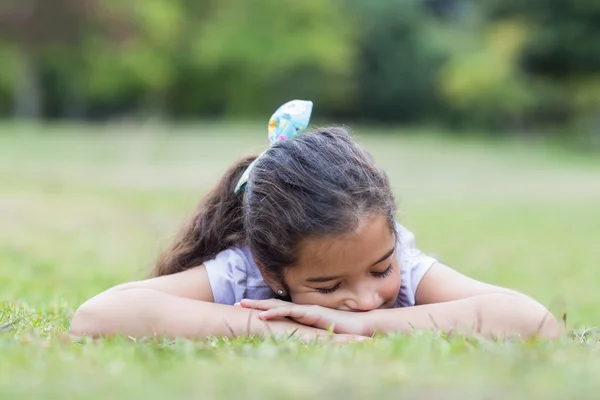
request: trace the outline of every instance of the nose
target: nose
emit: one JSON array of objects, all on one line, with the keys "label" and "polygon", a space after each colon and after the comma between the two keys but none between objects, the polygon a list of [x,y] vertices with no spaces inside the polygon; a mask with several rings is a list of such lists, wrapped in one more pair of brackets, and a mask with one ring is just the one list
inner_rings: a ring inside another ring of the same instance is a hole
[{"label": "nose", "polygon": [[347,307],[352,311],[369,311],[381,307],[381,301],[380,297],[376,291],[363,290],[362,292],[357,293],[351,298],[347,300]]}]

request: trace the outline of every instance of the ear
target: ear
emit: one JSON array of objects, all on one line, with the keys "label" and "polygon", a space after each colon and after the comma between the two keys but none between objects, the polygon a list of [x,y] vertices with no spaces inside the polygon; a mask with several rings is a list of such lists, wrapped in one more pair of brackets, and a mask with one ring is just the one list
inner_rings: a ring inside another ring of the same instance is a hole
[{"label": "ear", "polygon": [[[282,277],[266,269],[259,261],[255,260],[258,268],[265,282],[271,288],[273,292],[278,294],[283,297],[288,296],[289,292],[287,286],[283,280]],[[279,294],[279,291],[283,291],[283,294]]]}]

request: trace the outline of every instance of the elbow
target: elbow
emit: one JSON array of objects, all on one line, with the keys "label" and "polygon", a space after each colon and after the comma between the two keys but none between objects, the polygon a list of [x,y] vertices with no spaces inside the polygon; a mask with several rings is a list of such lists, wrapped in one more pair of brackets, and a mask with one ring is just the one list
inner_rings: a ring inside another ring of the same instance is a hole
[{"label": "elbow", "polygon": [[560,338],[563,334],[563,329],[558,321],[553,314],[548,311],[549,310],[543,309],[545,310],[542,314],[541,321],[537,326],[532,336],[542,339],[556,340]]},{"label": "elbow", "polygon": [[100,333],[101,329],[99,322],[98,313],[94,306],[88,302],[79,307],[74,314],[71,320],[69,331],[70,334],[76,336],[83,336],[85,335],[95,337]]},{"label": "elbow", "polygon": [[92,337],[120,335],[131,336],[154,334],[154,328],[157,324],[152,311],[152,307],[149,303],[152,298],[148,298],[148,293],[154,293],[145,289],[132,289],[128,290],[107,291],[89,300],[80,306],[72,317],[69,332],[75,336],[88,336]]},{"label": "elbow", "polygon": [[101,335],[108,335],[116,333],[121,319],[120,312],[123,308],[119,298],[112,293],[107,292],[99,295],[83,303],[75,312],[71,320],[69,331],[73,336],[89,336],[95,338]]},{"label": "elbow", "polygon": [[485,296],[477,312],[477,330],[479,334],[495,339],[500,339],[512,337],[517,337],[524,340],[534,339],[551,340],[557,340],[563,335],[562,328],[555,316],[539,303],[525,295],[501,294]]},{"label": "elbow", "polygon": [[546,340],[557,340],[564,334],[563,329],[555,316],[545,307],[536,301],[523,295],[512,298],[517,303],[512,305],[511,309],[515,309],[520,310],[521,329],[522,335],[525,339],[536,338]]}]

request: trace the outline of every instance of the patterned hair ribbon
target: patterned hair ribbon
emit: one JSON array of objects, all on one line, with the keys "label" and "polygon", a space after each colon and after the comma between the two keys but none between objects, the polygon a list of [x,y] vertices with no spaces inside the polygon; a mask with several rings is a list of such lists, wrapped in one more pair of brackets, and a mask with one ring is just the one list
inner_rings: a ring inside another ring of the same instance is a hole
[{"label": "patterned hair ribbon", "polygon": [[[313,106],[312,101],[297,100],[293,100],[280,106],[272,116],[268,124],[268,138],[271,146],[278,142],[284,141],[295,137],[305,130],[308,126]],[[248,167],[243,173],[234,190],[234,193],[238,193],[238,191],[243,190],[247,182],[251,171],[257,161],[266,151],[261,153]]]}]

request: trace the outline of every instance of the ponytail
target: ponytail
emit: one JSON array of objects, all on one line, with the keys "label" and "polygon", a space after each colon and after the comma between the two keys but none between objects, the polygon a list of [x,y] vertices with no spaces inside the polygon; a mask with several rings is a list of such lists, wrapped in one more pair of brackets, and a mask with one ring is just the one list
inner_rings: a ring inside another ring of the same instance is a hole
[{"label": "ponytail", "polygon": [[167,275],[186,270],[192,267],[200,265],[206,261],[213,258],[220,252],[230,247],[238,246],[245,242],[245,235],[243,223],[243,192],[234,193],[234,189],[244,171],[256,157],[252,156],[243,159],[229,168],[221,179],[217,187],[210,192],[199,204],[192,218],[185,223],[168,249],[160,255],[151,273],[152,277]]}]

